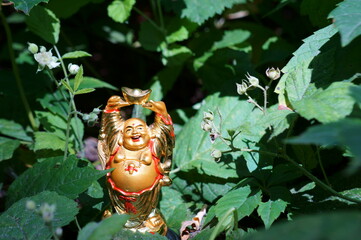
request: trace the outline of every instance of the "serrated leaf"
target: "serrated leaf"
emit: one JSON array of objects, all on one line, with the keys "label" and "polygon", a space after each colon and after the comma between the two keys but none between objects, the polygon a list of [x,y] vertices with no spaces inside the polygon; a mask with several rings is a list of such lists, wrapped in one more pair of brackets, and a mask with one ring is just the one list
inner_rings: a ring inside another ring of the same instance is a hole
[{"label": "serrated leaf", "polygon": [[36,6],[38,7],[33,8],[29,17],[26,18],[26,23],[31,31],[49,43],[54,45],[58,42],[60,30],[60,22],[59,20],[52,11],[46,8],[40,6]]},{"label": "serrated leaf", "polygon": [[[271,239],[286,240],[290,239],[294,240],[313,239],[358,239],[361,233],[360,222],[361,224],[361,214],[357,211],[352,212],[338,211],[333,211],[330,213],[324,213],[315,215],[303,216],[293,219],[293,221],[285,222],[273,226],[269,230],[259,231],[246,235],[244,239],[247,240],[258,240]],[[288,233],[286,234],[279,234],[281,233]]]},{"label": "serrated leaf", "polygon": [[0,239],[26,239],[31,240],[50,239],[52,235],[52,232],[48,225],[46,225],[40,214],[35,211],[37,210],[30,210],[26,208],[26,202],[30,200],[34,201],[37,208],[46,203],[56,205],[56,207],[53,220],[51,222],[51,226],[54,228],[65,226],[75,219],[74,218],[78,212],[77,203],[67,197],[61,196],[54,192],[44,191],[34,196],[22,199],[15,203],[0,215]]},{"label": "serrated leaf", "polygon": [[69,92],[74,93],[74,91],[70,85],[68,84],[66,80],[62,79],[61,82],[63,86],[67,89],[68,89]]},{"label": "serrated leaf", "polygon": [[26,14],[28,15],[31,9],[37,5],[42,2],[48,3],[49,0],[15,0],[13,0],[9,1],[14,3],[14,8],[18,10],[22,11]]},{"label": "serrated leaf", "polygon": [[65,145],[65,140],[59,138],[59,136],[53,133],[47,132],[36,132],[34,133],[35,139],[34,151],[42,150],[43,149],[62,150],[64,149]]},{"label": "serrated leaf", "polygon": [[329,17],[334,18],[334,23],[339,31],[341,36],[341,42],[343,47],[349,44],[352,40],[361,35],[361,15],[360,11],[361,7],[361,1],[357,0],[345,0],[338,4],[337,8],[330,13]]},{"label": "serrated leaf", "polygon": [[78,90],[79,86],[83,80],[83,68],[81,65],[74,79],[74,92],[76,92]]},{"label": "serrated leaf", "polygon": [[20,141],[7,138],[3,137],[0,136],[0,162],[4,160],[6,160],[12,158],[14,151],[19,147],[20,143]]},{"label": "serrated leaf", "polygon": [[120,215],[119,214],[115,214],[108,218],[107,218],[102,221],[98,223],[92,222],[88,223],[79,233],[77,240],[99,240],[97,239],[109,240],[113,239],[113,235],[120,231],[126,222],[129,218],[129,215],[124,214]]},{"label": "serrated leaf", "polygon": [[220,0],[205,0],[201,1],[185,0],[184,2],[186,6],[183,10],[182,13],[182,18],[186,17],[193,22],[198,23],[199,25],[209,18],[214,16],[214,15],[222,13],[225,8],[229,8],[233,6],[235,4],[244,3],[248,2],[245,0],[230,0],[226,1]]},{"label": "serrated leaf", "polygon": [[332,36],[336,34],[336,29],[331,25],[317,31],[309,37],[303,40],[304,44],[293,53],[294,56],[281,71],[285,73],[281,78],[274,91],[279,94],[284,94],[285,86],[286,88],[287,94],[291,100],[298,100],[302,97],[308,86],[311,80],[311,76],[312,70],[308,67],[313,58],[320,53],[320,49],[323,45],[329,41]]},{"label": "serrated leaf", "polygon": [[76,95],[89,93],[95,91],[95,89],[93,88],[84,88],[79,90],[78,90],[73,94]]},{"label": "serrated leaf", "polygon": [[[351,189],[340,192],[340,194],[341,194],[348,197],[361,201],[361,188],[353,188],[355,189]],[[347,200],[343,199],[339,197],[333,196],[330,197],[325,200],[338,200],[336,201],[344,202],[350,204],[356,204],[353,202],[351,202]]]},{"label": "serrated leaf", "polygon": [[0,133],[6,136],[15,138],[21,140],[28,141],[32,141],[32,138],[28,136],[26,132],[23,127],[19,124],[13,121],[8,120],[4,119],[0,119]]},{"label": "serrated leaf", "polygon": [[354,84],[345,82],[335,82],[325,89],[319,88],[321,89],[312,90],[311,93],[304,96],[302,100],[292,102],[293,106],[298,113],[305,118],[309,120],[312,119],[316,119],[323,123],[333,122],[339,120],[343,118],[351,113],[355,102],[353,98],[349,94],[349,88]]},{"label": "serrated leaf", "polygon": [[84,51],[75,51],[67,53],[62,56],[62,59],[71,59],[85,57],[92,56],[92,55]]},{"label": "serrated leaf", "polygon": [[126,0],[118,1],[120,0],[115,0],[109,5],[107,9],[108,11],[108,16],[117,22],[122,23],[126,21],[130,15],[132,8],[136,1],[134,0]]},{"label": "serrated leaf", "polygon": [[270,200],[266,202],[261,202],[257,210],[258,215],[260,216],[266,228],[269,228],[275,220],[279,217],[281,213],[285,211],[287,204],[288,203],[280,199],[276,200],[277,201]]},{"label": "serrated leaf", "polygon": [[100,171],[95,169],[88,161],[79,159],[72,155],[71,154],[64,162],[62,157],[48,158],[41,162],[36,164],[31,168],[27,170],[14,181],[9,188],[7,203],[8,206],[22,198],[34,195],[43,191],[54,191],[61,195],[74,199],[81,193],[85,191],[92,183],[94,181],[105,175],[108,171]]}]

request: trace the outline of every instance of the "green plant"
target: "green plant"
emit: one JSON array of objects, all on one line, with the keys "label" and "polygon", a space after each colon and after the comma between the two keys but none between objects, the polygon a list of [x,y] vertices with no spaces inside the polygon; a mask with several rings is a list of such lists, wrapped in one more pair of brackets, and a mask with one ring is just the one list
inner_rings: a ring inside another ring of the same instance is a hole
[{"label": "green plant", "polygon": [[[153,89],[150,99],[165,101],[173,118],[177,135],[172,174],[173,186],[163,189],[160,207],[170,227],[176,231],[207,204],[207,214],[200,227],[192,230],[192,239],[302,239],[306,236],[298,233],[307,231],[308,238],[352,238],[359,235],[360,183],[359,177],[361,154],[359,146],[361,129],[360,110],[361,103],[360,90],[361,4],[358,0],[297,1],[293,0],[254,1],[238,0],[171,1],[159,0],[142,1],[128,0],[115,0],[110,3],[102,0],[23,0],[1,1],[0,15],[2,19],[0,61],[4,63],[0,68],[1,97],[0,128],[0,188],[1,192],[0,239],[97,239],[101,236],[108,239],[164,238],[156,235],[131,234],[121,228],[127,216],[117,216],[101,221],[102,212],[109,206],[103,176],[108,172],[96,170],[99,162],[92,160],[85,137],[97,137],[97,122],[101,107],[122,86]],[[127,114],[147,118],[151,112],[135,108]],[[282,230],[288,235],[277,235]]]}]

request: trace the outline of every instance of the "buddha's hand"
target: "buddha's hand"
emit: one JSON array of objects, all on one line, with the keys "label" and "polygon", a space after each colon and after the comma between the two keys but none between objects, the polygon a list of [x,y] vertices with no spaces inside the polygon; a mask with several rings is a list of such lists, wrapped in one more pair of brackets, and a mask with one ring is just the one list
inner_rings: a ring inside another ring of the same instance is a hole
[{"label": "buddha's hand", "polygon": [[119,109],[119,108],[131,105],[131,103],[129,103],[123,100],[120,96],[115,95],[111,97],[110,97],[108,101],[105,109],[108,110],[112,110]]},{"label": "buddha's hand", "polygon": [[160,101],[154,102],[156,101],[151,100],[150,101],[143,104],[142,105],[143,107],[148,109],[156,113],[166,116],[168,115],[166,107],[164,103],[165,102]]}]

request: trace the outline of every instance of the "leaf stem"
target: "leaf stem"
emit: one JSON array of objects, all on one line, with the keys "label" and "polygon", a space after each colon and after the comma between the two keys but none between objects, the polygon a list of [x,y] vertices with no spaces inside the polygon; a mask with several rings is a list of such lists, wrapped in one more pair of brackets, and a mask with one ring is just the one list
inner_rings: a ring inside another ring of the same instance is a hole
[{"label": "leaf stem", "polygon": [[323,165],[323,163],[320,157],[319,147],[317,146],[316,145],[316,150],[318,162],[319,162],[322,173],[327,184],[327,185],[331,187],[331,185],[329,181]]},{"label": "leaf stem", "polygon": [[282,154],[281,157],[285,159],[291,163],[300,170],[301,170],[303,174],[311,180],[313,181],[325,190],[331,193],[336,196],[349,201],[356,203],[361,204],[361,200],[356,199],[343,195],[336,191],[332,188],[320,180],[315,176],[308,171],[303,167],[299,165],[296,161],[292,159],[285,154]]},{"label": "leaf stem", "polygon": [[2,11],[1,6],[0,8],[0,15],[2,22],[3,26],[4,26],[7,39],[9,55],[11,61],[13,73],[15,78],[16,82],[20,95],[21,100],[23,104],[27,115],[31,126],[34,131],[37,131],[38,129],[34,116],[32,112],[28,101],[25,94],[24,88],[22,82],[17,64],[16,64],[14,51],[12,46],[13,42],[11,33],[10,28]]},{"label": "leaf stem", "polygon": [[248,102],[253,104],[263,112],[265,112],[263,108],[251,97],[246,93],[248,92],[245,92],[245,94],[248,98]]},{"label": "leaf stem", "polygon": [[142,16],[148,21],[149,21],[151,25],[152,25],[157,29],[164,34],[164,29],[160,27],[150,18],[140,10],[138,8],[134,7],[133,8],[136,12]]}]

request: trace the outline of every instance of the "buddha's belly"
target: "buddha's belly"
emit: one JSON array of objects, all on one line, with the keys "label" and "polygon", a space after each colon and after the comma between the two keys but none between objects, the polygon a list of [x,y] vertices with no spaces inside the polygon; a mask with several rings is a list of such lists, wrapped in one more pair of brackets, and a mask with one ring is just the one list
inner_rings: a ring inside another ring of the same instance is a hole
[{"label": "buddha's belly", "polygon": [[117,163],[113,161],[110,165],[111,168],[116,168],[110,173],[109,177],[114,190],[116,190],[124,194],[140,194],[146,191],[150,190],[158,183],[162,176],[157,169],[153,160],[150,165],[141,164],[136,160],[125,160]]}]

